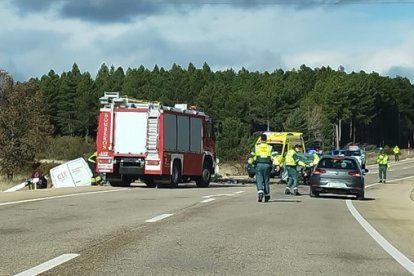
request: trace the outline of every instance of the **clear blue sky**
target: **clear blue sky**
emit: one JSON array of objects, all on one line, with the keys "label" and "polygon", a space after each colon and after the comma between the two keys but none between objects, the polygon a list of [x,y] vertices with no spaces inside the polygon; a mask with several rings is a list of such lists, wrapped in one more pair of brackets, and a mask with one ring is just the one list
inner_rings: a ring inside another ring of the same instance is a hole
[{"label": "clear blue sky", "polygon": [[0,67],[12,74],[15,80],[25,80],[31,77],[40,77],[52,69],[59,73],[70,70],[75,61],[83,72],[88,71],[94,76],[102,64],[134,68],[142,65],[150,69],[157,65],[169,70],[174,62],[186,69],[190,61],[199,69],[205,61],[214,70],[239,69],[243,67],[251,71],[270,72],[280,68],[286,71],[304,64],[312,68],[327,66],[337,69],[341,65],[349,72],[362,70],[368,73],[374,71],[382,75],[408,77],[414,84],[414,0],[389,1],[357,0],[259,0],[255,1],[241,0],[119,0],[115,1],[109,0],[1,0],[0,5]]}]

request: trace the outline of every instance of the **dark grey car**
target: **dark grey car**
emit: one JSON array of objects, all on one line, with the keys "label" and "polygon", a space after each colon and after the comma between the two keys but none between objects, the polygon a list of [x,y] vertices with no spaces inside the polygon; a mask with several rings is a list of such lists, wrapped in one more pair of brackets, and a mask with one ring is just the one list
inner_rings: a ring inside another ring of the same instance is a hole
[{"label": "dark grey car", "polygon": [[359,162],[355,157],[341,156],[323,156],[313,171],[310,181],[310,196],[313,197],[318,196],[322,193],[338,194],[355,195],[359,199],[364,199],[364,174],[366,170],[361,169]]}]

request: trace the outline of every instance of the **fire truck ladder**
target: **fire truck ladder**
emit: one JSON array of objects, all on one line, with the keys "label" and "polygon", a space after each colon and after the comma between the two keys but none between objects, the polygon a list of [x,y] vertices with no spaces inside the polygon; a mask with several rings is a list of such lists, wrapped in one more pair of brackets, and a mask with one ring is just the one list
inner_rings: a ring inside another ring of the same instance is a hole
[{"label": "fire truck ladder", "polygon": [[158,126],[159,110],[155,108],[151,108],[149,111],[148,123],[147,142],[147,146],[148,154],[147,159],[150,160],[159,160],[159,157],[157,149],[158,131]]}]

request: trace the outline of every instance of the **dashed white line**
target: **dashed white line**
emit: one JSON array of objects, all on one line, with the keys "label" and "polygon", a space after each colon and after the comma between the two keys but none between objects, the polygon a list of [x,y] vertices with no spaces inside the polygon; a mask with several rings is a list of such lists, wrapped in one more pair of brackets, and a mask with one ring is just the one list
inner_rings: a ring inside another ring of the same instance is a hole
[{"label": "dashed white line", "polygon": [[168,217],[172,216],[174,214],[164,214],[157,216],[147,220],[144,222],[148,222],[150,223],[159,221]]},{"label": "dashed white line", "polygon": [[392,245],[367,222],[360,214],[352,204],[351,200],[346,200],[347,206],[353,216],[374,240],[390,255],[407,270],[412,274],[414,274],[414,263],[410,260]]},{"label": "dashed white line", "polygon": [[210,202],[216,200],[213,198],[208,198],[199,202],[204,203]]},{"label": "dashed white line", "polygon": [[204,196],[202,196],[202,198],[206,198],[219,197],[226,196],[231,197],[237,194],[240,194],[246,192],[244,191],[238,191],[236,192],[235,192],[231,194],[216,194]]},{"label": "dashed white line", "polygon": [[66,262],[74,258],[79,256],[79,254],[64,254],[62,255],[57,257],[41,264],[30,269],[17,274],[14,276],[31,276],[40,274]]},{"label": "dashed white line", "polygon": [[235,195],[233,194],[213,194],[215,195],[210,195],[204,196],[201,198],[206,198],[219,197],[226,196],[231,197]]},{"label": "dashed white line", "polygon": [[221,197],[226,196],[230,197],[234,196],[238,194],[244,193],[246,191],[237,191],[230,194],[216,194],[212,195],[202,196],[203,200],[199,202],[201,203],[205,203],[210,202],[216,199],[214,198],[217,197]]}]

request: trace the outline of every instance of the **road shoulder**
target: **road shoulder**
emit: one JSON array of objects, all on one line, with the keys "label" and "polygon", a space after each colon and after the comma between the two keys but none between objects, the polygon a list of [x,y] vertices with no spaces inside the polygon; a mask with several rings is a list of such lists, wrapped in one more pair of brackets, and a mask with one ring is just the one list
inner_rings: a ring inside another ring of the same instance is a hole
[{"label": "road shoulder", "polygon": [[414,244],[414,236],[411,234],[414,233],[414,192],[414,182],[411,178],[410,180],[404,180],[400,182],[396,182],[373,186],[367,189],[366,194],[367,199],[363,201],[353,201],[354,205],[363,217],[387,240],[413,262],[414,260],[414,249],[412,245]]}]

